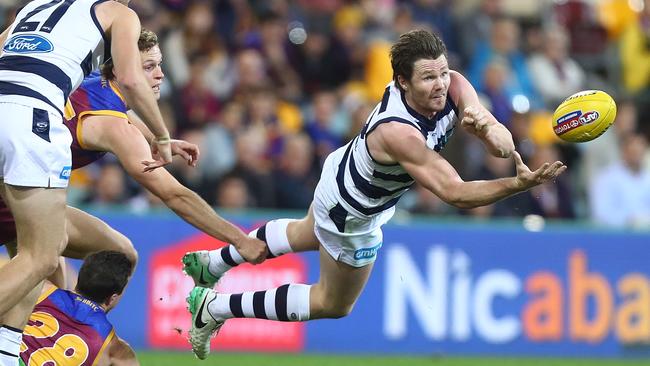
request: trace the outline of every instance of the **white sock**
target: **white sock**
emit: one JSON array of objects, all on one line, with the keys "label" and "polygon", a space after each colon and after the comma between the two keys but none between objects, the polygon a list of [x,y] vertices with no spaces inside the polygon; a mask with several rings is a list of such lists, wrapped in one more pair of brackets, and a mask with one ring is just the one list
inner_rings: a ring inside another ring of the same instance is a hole
[{"label": "white sock", "polygon": [[208,305],[208,310],[215,319],[244,318],[251,318],[266,319],[284,321],[307,321],[310,317],[310,293],[311,285],[299,284],[286,284],[277,288],[264,291],[246,292],[239,294],[224,294],[218,293],[216,298]]},{"label": "white sock", "polygon": [[[287,235],[287,228],[289,223],[296,220],[290,219],[277,219],[269,222],[259,228],[254,230],[248,234],[251,237],[255,237],[267,243],[269,253],[267,258],[273,258],[293,251],[289,243]],[[209,252],[210,260],[208,269],[214,276],[221,276],[226,272],[236,266],[245,262],[244,258],[238,252],[232,244]]]},{"label": "white sock", "polygon": [[0,366],[17,366],[20,350],[20,346],[22,342],[22,332],[17,329],[4,325],[0,327]]}]

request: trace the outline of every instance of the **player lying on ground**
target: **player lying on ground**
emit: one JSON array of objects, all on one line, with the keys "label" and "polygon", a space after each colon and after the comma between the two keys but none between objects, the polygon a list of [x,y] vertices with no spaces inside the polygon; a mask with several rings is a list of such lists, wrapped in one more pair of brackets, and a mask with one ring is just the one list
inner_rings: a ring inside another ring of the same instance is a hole
[{"label": "player lying on ground", "polygon": [[20,365],[44,365],[51,363],[55,365],[102,366],[134,366],[139,364],[133,351],[128,344],[117,336],[113,326],[105,315],[118,304],[133,269],[132,261],[123,253],[112,251],[101,251],[87,256],[80,269],[75,290],[71,291],[61,289],[50,283],[46,284],[24,330],[23,341],[20,347]]},{"label": "player lying on ground", "polygon": [[[315,285],[287,284],[275,289],[239,294],[221,294],[209,288],[228,270],[246,259],[231,245],[218,250],[189,253],[183,258],[185,272],[192,276],[197,286],[187,298],[192,319],[190,338],[194,353],[203,360],[209,352],[211,335],[220,329],[227,319],[247,317],[285,321],[303,321],[322,318],[339,318],[349,314],[366,283],[383,240],[381,228],[393,215],[395,202],[416,181],[446,202],[457,207],[470,208],[492,203],[553,179],[567,168],[560,162],[548,163],[531,172],[514,149],[511,133],[481,105],[474,89],[460,73],[449,70],[444,42],[429,32],[417,30],[403,34],[390,50],[394,79],[388,86],[381,101],[371,113],[365,126],[351,142],[330,154],[326,161],[307,217],[301,220],[282,219],[269,222],[251,234],[266,242],[271,256],[310,250],[320,250],[320,279]],[[439,154],[454,130],[459,119],[464,130],[480,139],[491,154],[503,158],[513,158],[516,166],[516,176],[486,181],[463,181],[453,167]],[[200,282],[199,273],[210,274],[208,284]]]},{"label": "player lying on ground", "polygon": [[[90,75],[70,98],[70,113],[75,115],[65,122],[75,138],[72,145],[73,159],[73,168],[79,168],[99,159],[107,152],[115,154],[129,175],[159,198],[182,218],[202,231],[220,240],[234,243],[249,260],[256,262],[263,259],[266,254],[265,244],[257,239],[249,237],[238,228],[222,218],[202,199],[194,192],[182,185],[165,169],[156,169],[144,173],[142,162],[152,160],[151,150],[143,133],[127,119],[127,106],[116,83],[110,62],[104,70],[104,75]],[[101,250],[114,250],[123,252],[135,264],[137,253],[130,240],[97,218],[75,208],[67,207],[66,224],[68,243],[62,255],[74,258],[83,258],[89,253]],[[140,54],[147,81],[158,98],[160,85],[164,76],[161,68],[162,58],[156,35],[152,32],[143,30],[139,39]],[[11,255],[15,255],[13,240],[15,236],[15,228],[10,212],[0,205],[0,235],[4,240]],[[4,324],[13,329],[22,329],[30,310],[29,306],[24,310],[13,310],[0,317],[0,324]],[[172,140],[172,150],[193,165],[199,156],[196,146],[183,141]],[[40,291],[35,290],[22,301],[34,301]]]}]

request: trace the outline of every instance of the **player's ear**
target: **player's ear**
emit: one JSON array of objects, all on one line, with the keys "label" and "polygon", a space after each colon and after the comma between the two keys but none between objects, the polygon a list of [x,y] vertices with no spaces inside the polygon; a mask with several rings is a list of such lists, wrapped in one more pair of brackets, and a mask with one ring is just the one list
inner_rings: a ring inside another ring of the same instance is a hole
[{"label": "player's ear", "polygon": [[401,75],[397,75],[397,81],[399,85],[402,90],[406,90],[408,89],[407,84],[407,80]]},{"label": "player's ear", "polygon": [[105,304],[107,309],[109,310],[113,308],[116,305],[120,298],[120,295],[118,294],[112,294],[108,299]]}]

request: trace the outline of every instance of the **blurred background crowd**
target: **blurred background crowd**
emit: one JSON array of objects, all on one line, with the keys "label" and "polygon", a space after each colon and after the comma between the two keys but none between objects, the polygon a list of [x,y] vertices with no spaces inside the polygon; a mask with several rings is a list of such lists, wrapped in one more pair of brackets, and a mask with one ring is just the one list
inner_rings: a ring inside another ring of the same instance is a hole
[{"label": "blurred background crowd", "polygon": [[[393,76],[388,55],[391,45],[402,32],[421,27],[440,34],[447,45],[450,67],[463,73],[474,85],[486,107],[511,131],[518,150],[532,169],[547,161],[562,159],[570,168],[556,183],[541,186],[493,205],[472,210],[456,210],[415,185],[398,205],[400,214],[461,215],[481,218],[539,216],[552,219],[578,219],[615,227],[650,228],[650,122],[646,119],[650,112],[650,0],[293,0],[131,0],[131,6],[140,16],[143,26],[158,34],[164,58],[163,68],[166,75],[160,105],[173,136],[198,144],[202,153],[198,168],[187,167],[180,160],[170,169],[177,178],[216,207],[232,209],[250,208],[307,209],[326,155],[356,135]],[[583,144],[566,144],[556,138],[551,128],[551,113],[565,97],[584,89],[602,89],[616,98],[619,113],[613,127],[597,140]],[[71,204],[120,205],[142,213],[161,204],[127,177],[118,163],[109,157],[72,175],[70,195]],[[466,181],[514,175],[513,160],[490,157],[476,140],[458,129],[443,153]],[[19,0],[0,0],[0,9],[8,23]]]}]

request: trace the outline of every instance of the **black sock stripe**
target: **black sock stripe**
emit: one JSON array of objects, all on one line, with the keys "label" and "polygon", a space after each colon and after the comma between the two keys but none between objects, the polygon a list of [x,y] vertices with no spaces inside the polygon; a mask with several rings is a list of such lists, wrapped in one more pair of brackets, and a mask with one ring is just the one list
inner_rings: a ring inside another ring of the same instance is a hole
[{"label": "black sock stripe", "polygon": [[21,333],[21,335],[23,331],[20,329],[7,325],[4,324],[0,326],[0,328],[5,328],[14,332]]},{"label": "black sock stripe", "polygon": [[266,224],[263,225],[257,229],[256,235],[257,239],[258,239],[265,242],[266,244]]},{"label": "black sock stripe", "polygon": [[287,312],[287,299],[288,295],[289,283],[279,287],[276,291],[275,301],[276,313],[279,321],[288,321],[289,319]]},{"label": "black sock stripe", "polygon": [[222,260],[227,264],[230,266],[234,267],[238,265],[234,260],[231,255],[230,253],[230,249],[233,245],[229,245],[227,246],[222,248],[220,252]]},{"label": "black sock stripe", "polygon": [[265,297],[266,291],[258,291],[253,294],[253,307],[255,318],[262,319],[268,319],[265,309]]},{"label": "black sock stripe", "polygon": [[14,354],[1,350],[0,349],[0,354],[6,355],[11,357],[18,358],[18,355]]},{"label": "black sock stripe", "polygon": [[244,316],[242,308],[242,294],[234,294],[230,296],[230,298],[229,303],[231,312],[235,318],[243,318]]}]

